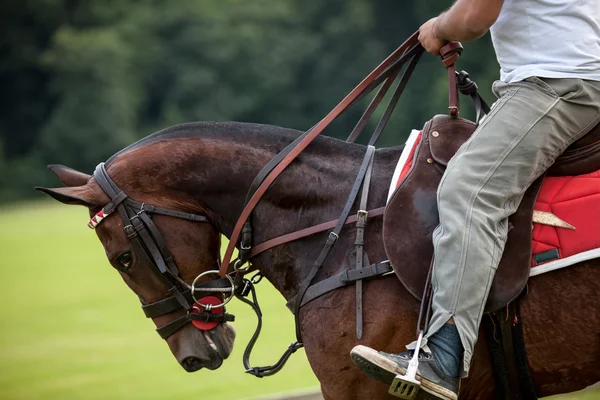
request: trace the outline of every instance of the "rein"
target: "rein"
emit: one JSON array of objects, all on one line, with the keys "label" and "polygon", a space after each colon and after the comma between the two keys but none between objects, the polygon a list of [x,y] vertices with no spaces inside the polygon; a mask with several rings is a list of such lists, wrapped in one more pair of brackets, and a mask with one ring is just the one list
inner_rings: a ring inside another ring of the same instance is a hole
[{"label": "rein", "polygon": [[354,103],[363,98],[381,82],[391,76],[395,68],[388,68],[393,65],[398,68],[405,64],[410,57],[423,53],[423,49],[418,41],[418,32],[416,32],[387,58],[356,87],[324,118],[312,128],[298,138],[278,155],[273,159],[280,161],[267,164],[256,178],[264,176],[244,208],[232,232],[229,243],[224,256],[220,271],[220,276],[225,276],[235,248],[238,244],[242,230],[252,212],[266,191],[273,182],[283,171],[325,128]]},{"label": "rein", "polygon": [[[93,176],[111,201],[89,221],[88,226],[93,229],[115,210],[120,214],[125,230],[134,247],[148,258],[154,266],[153,270],[169,290],[170,297],[148,304],[141,299],[143,311],[148,318],[154,318],[183,309],[186,313],[156,330],[162,338],[166,339],[190,322],[202,330],[212,330],[220,323],[232,321],[236,318],[225,312],[225,306],[234,296],[251,307],[258,317],[257,327],[243,354],[243,363],[247,372],[257,377],[273,375],[283,367],[291,355],[303,346],[299,318],[301,306],[328,292],[352,283],[356,283],[357,325],[357,338],[362,337],[362,280],[379,277],[393,273],[388,261],[370,266],[364,248],[364,233],[367,220],[384,214],[385,206],[370,210],[366,210],[376,143],[386,125],[424,50],[421,46],[416,32],[387,58],[356,87],[320,122],[297,138],[266,164],[253,181],[248,192],[244,208],[236,223],[219,270],[206,271],[197,276],[190,285],[181,279],[176,265],[158,229],[152,220],[151,214],[159,214],[196,222],[212,223],[206,216],[171,210],[132,200],[113,182],[102,163],[97,166]],[[381,85],[346,141],[355,142],[406,64],[408,65],[401,76],[385,110],[370,139],[362,162],[348,198],[338,219],[286,234],[266,241],[256,246],[252,246],[252,228],[249,217],[268,188],[293,160],[333,121],[347,109]],[[259,271],[250,279],[245,277],[252,269],[250,260],[268,249],[331,229],[326,242],[309,273],[300,286],[298,293],[287,304],[294,312],[297,340],[291,344],[275,365],[251,368],[249,359],[262,327],[262,313],[256,297],[255,285],[263,278]],[[343,226],[356,222],[356,268],[311,285],[339,237]],[[477,88],[466,73],[456,74],[454,64],[463,49],[459,42],[451,42],[442,49],[442,61],[448,70],[450,114],[457,117],[459,111],[458,90],[471,96],[476,103],[478,119],[482,108],[487,106],[477,93]],[[361,190],[358,213],[350,217],[351,210]],[[220,278],[200,282],[208,274],[219,274]],[[239,257],[232,262],[233,250],[239,247]],[[221,294],[224,299],[217,299],[213,294]],[[198,294],[205,295],[198,300]]]},{"label": "rein", "polygon": [[[253,300],[241,299],[253,308],[258,318],[258,326],[244,354],[243,362],[247,372],[258,377],[272,375],[281,369],[289,357],[303,345],[299,317],[305,296],[318,272],[338,239],[343,226],[347,223],[350,211],[362,187],[362,194],[356,218],[357,236],[355,241],[356,259],[356,278],[340,283],[327,283],[310,295],[321,294],[350,283],[356,283],[356,303],[357,339],[362,338],[362,280],[391,273],[391,266],[385,262],[365,267],[364,232],[369,213],[366,209],[372,167],[375,151],[374,145],[388,122],[397,103],[424,50],[418,41],[418,31],[387,58],[356,87],[322,120],[291,143],[264,166],[252,183],[247,195],[245,206],[235,225],[219,272],[220,276],[226,276],[231,268],[242,276],[250,271],[252,267],[241,268],[252,258],[270,248],[334,227],[308,275],[300,286],[293,305],[297,341],[291,344],[274,366],[249,368],[249,356],[263,324],[252,281],[248,281]],[[370,140],[361,166],[341,215],[337,220],[274,238],[252,248],[252,227],[249,218],[252,212],[268,188],[293,160],[332,122],[351,106],[363,98],[383,82],[381,87],[363,114],[346,141],[353,142],[358,138],[406,62],[408,64]],[[478,120],[483,102],[476,92],[476,84],[467,88],[464,82],[469,82],[468,75],[462,76],[456,72],[455,63],[462,51],[462,44],[450,41],[441,51],[443,64],[448,69],[449,93],[449,112],[452,117],[458,117],[459,109],[457,79],[462,78],[463,87],[461,91],[475,88],[475,92],[472,96],[476,103]],[[236,247],[240,248],[238,258],[231,263],[233,252]],[[377,216],[382,215],[385,207],[376,210]]]}]

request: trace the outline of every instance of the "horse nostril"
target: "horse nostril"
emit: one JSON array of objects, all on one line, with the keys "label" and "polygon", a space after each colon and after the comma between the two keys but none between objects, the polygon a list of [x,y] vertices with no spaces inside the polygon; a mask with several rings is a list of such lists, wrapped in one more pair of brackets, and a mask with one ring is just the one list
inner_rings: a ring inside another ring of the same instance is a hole
[{"label": "horse nostril", "polygon": [[199,359],[195,357],[186,357],[181,363],[182,367],[188,372],[194,372],[199,370],[203,367],[202,365],[202,361]]}]

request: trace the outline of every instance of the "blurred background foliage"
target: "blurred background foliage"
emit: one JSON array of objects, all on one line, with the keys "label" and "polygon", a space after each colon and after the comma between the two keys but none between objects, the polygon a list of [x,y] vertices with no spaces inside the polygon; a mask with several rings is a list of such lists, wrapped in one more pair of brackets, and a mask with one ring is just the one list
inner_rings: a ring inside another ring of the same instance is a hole
[{"label": "blurred background foliage", "polygon": [[[321,118],[376,65],[425,21],[449,5],[451,1],[353,0],[308,1],[304,0],[186,0],[172,1],[150,0],[3,0],[0,7],[0,201],[5,202],[35,195],[31,187],[54,183],[44,165],[58,162],[90,173],[95,165],[134,140],[173,124],[197,120],[233,120],[271,124],[305,130]],[[380,145],[399,144],[411,128],[419,127],[435,113],[444,113],[447,106],[445,73],[436,57],[425,56],[402,100]],[[468,45],[458,67],[468,70],[483,90],[484,97],[491,101],[489,86],[498,73],[498,67],[488,37]],[[325,133],[340,138],[348,134],[361,111],[357,106]]]}]

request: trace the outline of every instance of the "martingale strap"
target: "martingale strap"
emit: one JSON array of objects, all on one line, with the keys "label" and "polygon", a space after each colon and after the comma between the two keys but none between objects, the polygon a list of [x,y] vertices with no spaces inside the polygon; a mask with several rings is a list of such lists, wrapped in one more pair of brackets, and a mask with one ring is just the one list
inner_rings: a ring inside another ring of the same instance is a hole
[{"label": "martingale strap", "polygon": [[[285,365],[290,356],[304,345],[298,342],[292,343],[276,363],[272,365],[261,367],[252,367],[250,364],[250,356],[260,334],[262,329],[262,312],[257,299],[254,285],[262,279],[262,275],[258,274],[251,279],[242,278],[235,295],[238,299],[252,308],[257,317],[257,327],[246,348],[243,355],[243,364],[247,373],[259,378],[273,375],[282,369]],[[250,293],[253,299],[247,298]]]}]

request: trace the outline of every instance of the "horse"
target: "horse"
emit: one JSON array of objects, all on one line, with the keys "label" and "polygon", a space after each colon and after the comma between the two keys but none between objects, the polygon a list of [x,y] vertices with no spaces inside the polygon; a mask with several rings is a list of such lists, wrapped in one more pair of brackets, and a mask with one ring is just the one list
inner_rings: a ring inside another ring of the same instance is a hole
[{"label": "horse", "polygon": [[[106,171],[120,189],[137,202],[204,216],[209,223],[201,223],[165,215],[156,215],[152,218],[177,266],[180,280],[189,285],[200,273],[220,268],[220,235],[230,237],[254,178],[266,163],[299,136],[298,131],[273,126],[228,122],[201,122],[178,125],[153,134],[120,151],[106,162]],[[367,377],[352,362],[349,355],[355,345],[361,344],[388,352],[399,352],[414,339],[420,302],[408,292],[394,275],[363,282],[364,334],[359,341],[355,334],[355,293],[353,285],[332,291],[306,304],[301,310],[299,321],[308,362],[319,380],[324,399],[389,399],[388,387]],[[596,259],[532,278],[528,282],[527,298],[521,302],[521,315],[530,371],[539,396],[545,396],[580,390],[600,380],[600,314],[589,310],[600,310],[600,261]],[[367,147],[327,137],[317,137],[274,182],[253,211],[252,217],[254,240],[259,244],[271,238],[338,218],[361,164]],[[105,248],[108,259],[131,289],[145,304],[157,302],[169,296],[168,288],[157,275],[152,261],[135,247],[125,232],[123,220],[114,212],[96,227],[96,233]],[[296,295],[327,237],[325,231],[265,250],[250,261],[253,267],[272,283],[286,301]],[[166,339],[172,354],[186,371],[218,368],[231,352],[235,336],[234,327],[227,321],[220,321],[214,329],[204,332],[188,323]],[[66,187],[40,189],[62,203],[86,206],[92,217],[111,200],[93,176],[61,166],[50,167]],[[480,335],[475,351],[470,376],[462,381],[460,399],[493,399],[495,392],[493,373],[484,335]],[[384,206],[395,165],[403,146],[375,150],[368,209]],[[356,229],[354,225],[346,225],[314,283],[348,269]],[[381,218],[371,218],[367,224],[364,249],[371,260],[385,260]],[[183,316],[184,309],[152,318],[158,328]]]}]

